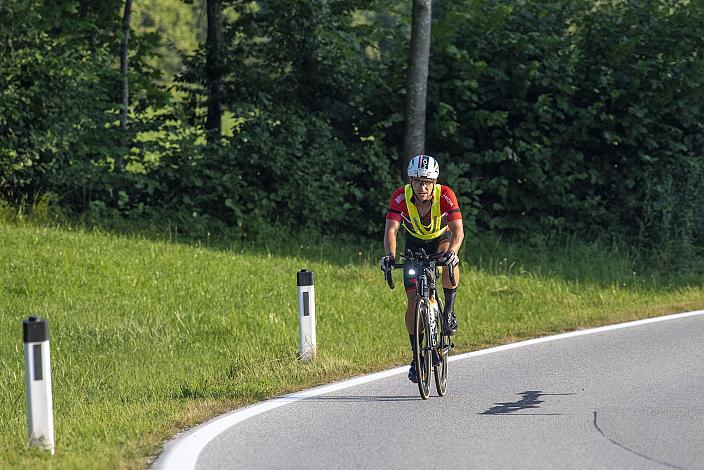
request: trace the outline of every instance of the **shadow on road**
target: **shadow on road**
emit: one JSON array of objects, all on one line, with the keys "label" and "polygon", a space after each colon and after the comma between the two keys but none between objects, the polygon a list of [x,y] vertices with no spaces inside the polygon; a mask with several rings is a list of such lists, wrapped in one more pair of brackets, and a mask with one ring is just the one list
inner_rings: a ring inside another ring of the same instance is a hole
[{"label": "shadow on road", "polygon": [[516,413],[517,412],[530,409],[538,409],[540,404],[545,401],[540,399],[542,396],[557,396],[576,395],[573,393],[553,394],[549,393],[544,393],[541,391],[530,390],[519,393],[523,398],[517,401],[513,402],[495,403],[495,406],[479,414],[488,415],[504,415],[514,413],[522,415],[562,415],[558,413]]}]

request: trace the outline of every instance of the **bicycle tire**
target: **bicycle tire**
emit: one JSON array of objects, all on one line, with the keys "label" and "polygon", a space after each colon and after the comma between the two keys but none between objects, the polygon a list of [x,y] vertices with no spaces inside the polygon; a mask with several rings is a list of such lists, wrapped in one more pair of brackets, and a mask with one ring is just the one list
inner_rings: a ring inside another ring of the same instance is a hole
[{"label": "bicycle tire", "polygon": [[[448,362],[448,353],[450,342],[450,338],[444,334],[439,334],[438,350],[437,351],[440,361],[433,365],[436,388],[439,397],[446,396],[447,388]],[[437,299],[440,313],[443,311],[443,305],[439,298]],[[441,318],[437,318],[438,325],[442,325],[440,329],[444,326]],[[442,317],[442,312],[439,316]]]},{"label": "bicycle tire", "polygon": [[427,299],[423,298],[419,298],[416,303],[414,322],[415,343],[414,348],[414,357],[418,373],[418,386],[420,395],[424,400],[428,399],[430,391],[430,384],[432,353],[429,346],[430,335],[426,320],[428,312],[429,306]]}]

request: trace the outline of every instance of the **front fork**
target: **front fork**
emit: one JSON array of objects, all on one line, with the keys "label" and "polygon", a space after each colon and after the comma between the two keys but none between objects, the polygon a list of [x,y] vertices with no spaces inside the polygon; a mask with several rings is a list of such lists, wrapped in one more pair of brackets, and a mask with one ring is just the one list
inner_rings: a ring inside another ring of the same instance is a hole
[{"label": "front fork", "polygon": [[438,351],[438,332],[439,310],[437,302],[431,303],[428,291],[427,280],[425,275],[419,277],[417,294],[418,292],[419,299],[424,297],[429,300],[425,318],[426,332],[429,338],[428,344],[429,344],[433,357],[435,363],[439,362],[440,359]]}]

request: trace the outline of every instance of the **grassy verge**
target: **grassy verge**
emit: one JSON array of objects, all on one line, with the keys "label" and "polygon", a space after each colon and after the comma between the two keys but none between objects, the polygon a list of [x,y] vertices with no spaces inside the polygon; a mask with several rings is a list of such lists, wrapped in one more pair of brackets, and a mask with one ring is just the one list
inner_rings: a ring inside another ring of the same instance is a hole
[{"label": "grassy verge", "polygon": [[[327,243],[257,246],[185,244],[104,233],[0,222],[0,440],[0,468],[43,466],[61,468],[142,468],[160,451],[160,443],[180,430],[225,410],[278,394],[408,362],[410,355],[402,318],[404,295],[401,288],[389,291],[377,266],[378,246],[368,244],[340,247]],[[551,333],[704,307],[704,286],[700,278],[640,272],[632,256],[573,241],[536,248],[477,241],[468,243],[458,299],[459,331],[455,341],[459,352]],[[50,320],[57,452],[53,458],[27,447],[21,320],[37,314]],[[304,267],[316,272],[319,359],[309,365],[297,362],[297,325],[295,272]]]}]

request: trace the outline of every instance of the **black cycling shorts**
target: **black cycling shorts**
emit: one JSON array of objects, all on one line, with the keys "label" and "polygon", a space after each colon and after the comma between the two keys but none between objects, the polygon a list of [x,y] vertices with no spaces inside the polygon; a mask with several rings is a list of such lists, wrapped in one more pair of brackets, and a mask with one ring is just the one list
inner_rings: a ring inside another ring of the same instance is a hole
[{"label": "black cycling shorts", "polygon": [[[442,241],[451,239],[451,232],[447,230],[442,235],[434,239],[426,240],[419,239],[407,233],[405,239],[405,250],[410,249],[414,252],[424,249],[427,254],[433,254],[437,253],[439,246]],[[403,269],[404,285],[406,290],[416,289],[417,277],[419,273],[418,268],[418,264],[411,260],[405,260]],[[415,270],[413,276],[409,273],[411,269]]]}]

